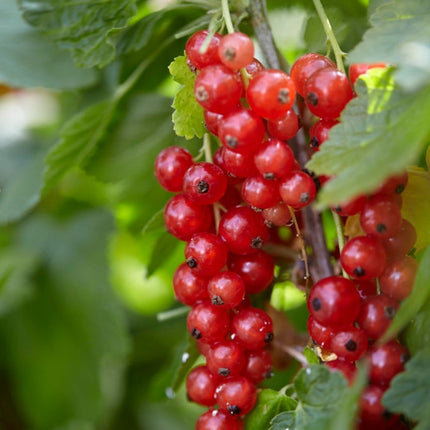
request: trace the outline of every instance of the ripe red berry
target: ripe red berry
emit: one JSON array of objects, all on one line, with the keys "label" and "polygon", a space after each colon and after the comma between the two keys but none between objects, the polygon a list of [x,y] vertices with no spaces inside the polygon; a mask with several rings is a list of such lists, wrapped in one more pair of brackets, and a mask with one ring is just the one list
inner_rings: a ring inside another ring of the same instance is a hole
[{"label": "ripe red berry", "polygon": [[198,70],[210,65],[220,63],[218,52],[218,48],[222,35],[218,33],[214,34],[205,52],[202,53],[200,50],[209,33],[206,29],[195,33],[190,37],[185,46],[185,53],[190,63]]},{"label": "ripe red berry", "polygon": [[239,343],[245,348],[249,350],[257,350],[264,347],[273,340],[273,324],[272,320],[268,314],[259,308],[250,307],[242,310],[232,317],[231,328],[232,338]]},{"label": "ripe red berry", "polygon": [[198,419],[196,425],[196,430],[243,430],[243,425],[241,420],[236,418],[232,416],[227,412],[221,410],[215,409],[211,409],[201,415]]},{"label": "ripe red berry", "polygon": [[263,140],[265,132],[265,129],[263,121],[258,115],[249,109],[242,108],[238,108],[222,118],[218,129],[219,137],[223,145],[229,150],[243,154],[249,154],[254,153]]},{"label": "ripe red berry", "polygon": [[360,309],[361,300],[353,282],[351,280],[338,276],[330,276],[319,281],[313,286],[308,299],[308,308],[312,317],[316,319],[320,324],[334,328],[347,327],[352,325],[359,313]]},{"label": "ripe red berry", "polygon": [[385,249],[387,255],[387,259],[391,260],[398,259],[402,257],[406,254],[410,252],[415,244],[417,238],[417,234],[415,229],[413,225],[408,221],[406,219],[402,219],[402,223],[399,230],[395,235],[383,240],[382,243]]},{"label": "ripe red berry", "polygon": [[369,69],[374,68],[380,67],[381,68],[385,68],[387,64],[380,62],[376,63],[355,63],[350,65],[349,70],[349,77],[352,85],[354,85],[359,76],[360,76],[366,73]]},{"label": "ripe red berry", "polygon": [[405,256],[401,258],[388,263],[379,279],[381,292],[398,301],[401,301],[408,297],[413,287],[417,270],[418,270],[418,262],[414,259],[408,256]]},{"label": "ripe red berry", "polygon": [[279,186],[276,180],[272,180],[264,179],[261,175],[249,177],[243,182],[242,191],[243,200],[251,206],[255,208],[263,209],[271,207],[275,205],[280,201]]},{"label": "ripe red berry", "polygon": [[372,347],[369,351],[367,358],[369,365],[369,376],[371,383],[383,387],[388,386],[393,377],[404,370],[404,365],[409,358],[409,354],[406,348],[405,348],[396,341],[393,340],[385,344]]},{"label": "ripe red berry", "polygon": [[212,406],[216,404],[215,395],[215,390],[221,381],[219,376],[211,372],[207,366],[198,366],[191,370],[187,377],[186,382],[187,394],[190,400],[198,404],[206,406]]},{"label": "ripe red berry", "polygon": [[327,57],[316,53],[308,53],[298,58],[293,64],[291,68],[290,74],[292,79],[293,80],[298,94],[304,97],[304,88],[305,84],[310,77],[315,72],[320,69],[330,67],[328,68],[336,69],[335,63]]},{"label": "ripe red berry", "polygon": [[255,212],[251,207],[239,206],[228,210],[222,217],[219,226],[219,234],[224,241],[231,252],[242,255],[251,254],[262,248],[268,235],[268,230],[260,213]]},{"label": "ripe red berry", "polygon": [[228,260],[228,267],[230,270],[239,274],[245,283],[247,294],[254,294],[262,291],[269,286],[273,279],[274,275],[274,263],[272,257],[264,251],[258,251],[249,255],[240,255],[230,254]]},{"label": "ripe red berry", "polygon": [[154,172],[157,179],[161,186],[168,191],[173,192],[177,192],[182,191],[182,185],[184,174],[193,163],[192,155],[186,149],[176,146],[172,146],[162,150],[156,158],[154,165]]},{"label": "ripe red berry", "polygon": [[219,236],[211,233],[197,233],[191,237],[185,248],[186,264],[193,270],[196,275],[207,277],[215,276],[225,265],[227,261],[228,251],[226,246]]},{"label": "ripe red berry", "polygon": [[255,384],[257,384],[266,379],[270,378],[272,375],[272,359],[270,354],[267,349],[260,349],[253,351],[247,351],[245,359],[245,366],[243,371],[243,375],[250,380]]},{"label": "ripe red berry", "polygon": [[331,209],[341,216],[351,216],[356,214],[360,212],[363,208],[368,198],[364,195],[360,195],[360,196],[338,204]]},{"label": "ripe red berry", "polygon": [[348,385],[352,385],[354,382],[357,370],[357,367],[352,362],[342,359],[337,359],[326,362],[325,363],[331,372],[337,371],[341,372],[348,382]]},{"label": "ripe red berry", "polygon": [[280,140],[272,138],[260,145],[260,146],[254,156],[255,165],[262,176],[267,179],[272,179],[284,177],[290,173],[295,164],[295,160],[293,152],[289,146]]},{"label": "ripe red berry", "polygon": [[221,199],[224,194],[227,187],[227,177],[223,170],[215,164],[207,162],[200,162],[192,165],[185,173],[183,181],[183,189],[185,194],[195,203],[205,205],[214,203]]},{"label": "ripe red berry", "polygon": [[212,209],[208,206],[202,205],[198,205],[193,202],[184,194],[178,194],[170,199],[166,205],[164,211],[164,217],[166,228],[172,235],[181,240],[186,241],[190,239],[193,234],[200,232],[204,232],[210,229],[212,222]]},{"label": "ripe red berry", "polygon": [[299,209],[304,207],[311,203],[315,197],[316,193],[316,186],[312,178],[306,173],[300,170],[293,170],[279,181],[279,192],[282,200],[288,205],[295,209]]},{"label": "ripe red berry", "polygon": [[291,109],[286,112],[286,114],[278,119],[268,120],[267,125],[268,130],[272,137],[277,139],[284,140],[288,140],[294,137],[299,129],[300,125],[299,119],[296,113]]},{"label": "ripe red berry", "polygon": [[209,281],[208,286],[208,291],[212,304],[220,306],[229,309],[237,307],[243,300],[245,296],[245,285],[240,275],[231,271],[222,271],[213,276]]},{"label": "ripe red berry", "polygon": [[225,411],[233,415],[244,415],[250,412],[253,408],[257,399],[256,389],[253,383],[248,379],[242,376],[236,376],[228,378],[219,385],[216,391],[216,396],[217,402],[221,410]]},{"label": "ripe red berry", "polygon": [[373,279],[372,281],[358,280],[354,279],[353,281],[362,300],[367,299],[365,298],[375,296],[378,294],[376,282]]},{"label": "ripe red berry", "polygon": [[313,73],[306,82],[304,90],[304,98],[309,109],[313,114],[322,118],[328,118],[333,119],[338,118],[348,102],[353,98],[353,91],[346,75],[338,70],[330,68],[323,68]]},{"label": "ripe red berry", "polygon": [[218,132],[219,124],[223,117],[223,115],[215,112],[207,111],[209,110],[204,110],[204,114],[205,126],[209,132],[216,136],[218,136]]},{"label": "ripe red berry", "polygon": [[407,186],[408,180],[408,174],[409,173],[405,172],[398,175],[392,176],[387,179],[380,187],[375,193],[390,196],[394,194],[401,194]]},{"label": "ripe red berry", "polygon": [[277,226],[283,226],[289,223],[291,219],[291,214],[289,208],[283,201],[269,208],[264,209],[262,213],[265,220],[265,222],[268,227]]},{"label": "ripe red berry", "polygon": [[196,78],[194,88],[194,94],[197,101],[204,109],[217,113],[224,114],[228,113],[238,105],[243,89],[243,84],[239,77],[232,71],[222,64],[205,67],[201,70]]},{"label": "ripe red berry", "polygon": [[383,245],[375,237],[369,236],[357,236],[347,242],[341,253],[340,258],[342,266],[347,273],[352,277],[363,280],[369,280],[381,275],[386,265],[386,255]]},{"label": "ripe red berry", "polygon": [[291,108],[294,102],[296,92],[293,81],[287,74],[281,71],[273,69],[266,69],[256,74],[249,83],[247,90],[247,100],[252,110],[257,114],[268,119],[275,119],[280,118],[286,114]]},{"label": "ripe red berry", "polygon": [[208,302],[199,302],[194,305],[187,316],[187,328],[192,337],[200,342],[205,343],[212,344],[216,342],[224,340],[229,330],[230,324],[230,317],[228,311],[222,308],[213,305]]},{"label": "ripe red berry", "polygon": [[329,342],[328,348],[340,358],[350,361],[356,361],[363,357],[367,350],[368,345],[366,333],[360,328],[351,325],[349,328],[345,328],[340,331],[334,333]]},{"label": "ripe red berry", "polygon": [[186,263],[182,263],[175,272],[173,279],[173,284],[175,295],[177,300],[186,305],[190,306],[194,305],[198,301],[208,299],[208,293],[207,289],[208,283],[208,279],[197,275]]},{"label": "ripe red berry", "polygon": [[363,301],[357,321],[361,328],[365,331],[368,338],[374,340],[378,340],[386,331],[390,325],[395,315],[398,308],[398,304],[395,300],[388,297],[383,294],[371,297],[369,297]]},{"label": "ripe red berry", "polygon": [[254,46],[250,37],[243,33],[236,32],[225,35],[221,40],[218,48],[218,52],[221,62],[228,67],[232,69],[237,69],[244,68],[252,62],[254,58]]},{"label": "ripe red berry", "polygon": [[244,368],[245,364],[245,354],[243,349],[237,342],[230,340],[226,340],[224,341],[218,342],[212,345],[208,351],[206,356],[208,369],[214,373],[224,377],[231,376],[236,376],[240,374]]},{"label": "ripe red berry", "polygon": [[328,140],[328,136],[330,129],[339,123],[339,121],[332,119],[319,119],[309,130],[310,146],[317,152],[324,141]]},{"label": "ripe red berry", "polygon": [[245,178],[249,176],[254,176],[258,173],[254,161],[254,153],[249,153],[242,154],[231,150],[225,147],[222,147],[222,156],[224,167],[226,171],[235,176],[239,178]]},{"label": "ripe red berry", "polygon": [[309,334],[314,341],[320,346],[324,348],[328,345],[330,340],[333,335],[333,329],[329,327],[323,325],[316,320],[310,315],[307,322],[307,329]]},{"label": "ripe red berry", "polygon": [[366,233],[374,236],[380,239],[385,239],[394,235],[399,231],[402,222],[402,218],[400,209],[394,201],[394,200],[384,196],[374,196],[369,199],[364,206],[360,214],[360,222],[361,226]]}]

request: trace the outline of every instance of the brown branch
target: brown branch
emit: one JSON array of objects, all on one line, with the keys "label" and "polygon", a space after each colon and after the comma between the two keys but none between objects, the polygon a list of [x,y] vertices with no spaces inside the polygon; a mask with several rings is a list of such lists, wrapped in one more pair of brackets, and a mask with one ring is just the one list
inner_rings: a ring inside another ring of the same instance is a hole
[{"label": "brown branch", "polygon": [[[310,245],[313,251],[312,257],[310,260],[310,270],[311,276],[314,282],[333,274],[333,268],[330,262],[330,257],[327,247],[320,213],[315,210],[309,205],[302,210],[303,214],[304,228],[304,237],[306,244]],[[275,68],[287,71],[288,65],[280,53],[275,44],[267,16],[265,0],[250,0],[250,12],[251,22],[259,44],[262,49],[264,55],[267,63],[270,68]],[[297,134],[290,142],[296,157],[301,166],[304,167],[309,158],[305,135],[301,128]]]}]

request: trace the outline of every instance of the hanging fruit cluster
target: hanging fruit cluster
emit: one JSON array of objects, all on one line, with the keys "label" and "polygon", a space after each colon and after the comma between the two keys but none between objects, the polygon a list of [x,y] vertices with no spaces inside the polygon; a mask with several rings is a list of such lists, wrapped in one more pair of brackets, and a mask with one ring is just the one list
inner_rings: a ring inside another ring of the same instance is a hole
[{"label": "hanging fruit cluster", "polygon": [[[266,69],[254,56],[254,45],[247,35],[235,32],[225,35],[200,31],[191,36],[185,47],[187,63],[195,75],[194,98],[203,107],[206,128],[221,144],[212,154],[209,135],[205,136],[204,151],[207,161],[195,161],[186,149],[175,147],[164,148],[155,161],[155,176],[165,189],[176,194],[166,204],[164,212],[165,226],[171,234],[185,242],[185,260],[176,271],[173,282],[176,299],[191,308],[187,318],[187,326],[207,364],[194,368],[187,377],[187,390],[190,400],[210,408],[197,420],[197,430],[244,428],[242,417],[253,409],[257,398],[256,384],[271,375],[272,361],[268,348],[273,339],[273,323],[267,312],[252,305],[252,295],[263,291],[273,282],[275,263],[264,246],[277,236],[276,229],[293,221],[297,225],[298,212],[314,200],[318,186],[331,178],[315,178],[301,167],[287,141],[295,136],[302,124],[294,107],[297,93],[308,111],[319,118],[309,129],[310,147],[317,152],[347,104],[355,95],[353,85],[358,76],[372,67],[384,67],[384,64],[353,65],[347,77],[329,58],[312,53],[300,57],[292,66],[290,75],[280,70]],[[401,193],[408,182],[405,174],[390,179],[371,195],[363,195],[332,208],[338,216],[347,217],[359,214],[362,234],[351,238],[340,251],[340,262],[345,274],[322,278],[315,283],[308,296],[308,331],[315,344],[319,345],[329,368],[341,371],[350,382],[354,379],[356,361],[365,356],[369,364],[369,385],[362,395],[360,418],[361,428],[388,428],[398,417],[387,417],[381,403],[381,398],[392,377],[402,370],[409,352],[396,341],[378,344],[396,313],[399,303],[410,293],[417,267],[416,261],[407,255],[413,247],[416,237],[413,226],[401,217]]]}]

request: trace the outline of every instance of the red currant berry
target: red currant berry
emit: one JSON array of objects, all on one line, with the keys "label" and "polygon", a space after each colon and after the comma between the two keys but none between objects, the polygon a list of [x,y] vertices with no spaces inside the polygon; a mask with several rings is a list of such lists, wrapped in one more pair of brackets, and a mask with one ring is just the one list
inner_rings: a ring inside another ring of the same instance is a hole
[{"label": "red currant berry", "polygon": [[360,76],[366,73],[369,69],[374,68],[385,68],[387,64],[380,62],[378,63],[355,63],[350,65],[349,70],[349,77],[352,85],[354,85],[359,76]]},{"label": "red currant berry", "polygon": [[280,201],[279,191],[279,186],[276,180],[268,180],[259,175],[257,176],[249,177],[243,182],[242,189],[243,200],[251,206],[256,208],[263,209],[271,207],[275,205]]},{"label": "red currant berry", "polygon": [[208,293],[207,288],[209,279],[196,275],[193,271],[186,263],[182,263],[177,269],[173,278],[173,284],[175,295],[177,300],[186,305],[190,306],[194,305],[198,301],[208,299]]},{"label": "red currant berry", "polygon": [[360,222],[361,226],[366,233],[374,236],[383,239],[393,236],[401,229],[402,218],[400,209],[393,200],[383,196],[376,196],[369,199],[364,206],[360,214]]},{"label": "red currant berry", "polygon": [[237,307],[243,300],[245,296],[245,285],[240,275],[231,271],[222,271],[211,278],[208,284],[208,291],[212,304],[220,306],[229,309]]},{"label": "red currant berry", "polygon": [[207,162],[200,162],[192,165],[184,175],[183,186],[184,193],[195,203],[205,205],[214,203],[221,199],[224,194],[227,187],[227,177],[223,170],[214,164]]},{"label": "red currant berry", "polygon": [[296,209],[300,209],[311,203],[315,197],[316,193],[316,186],[310,175],[300,170],[294,170],[280,180],[279,187],[279,192],[282,200],[288,205]]},{"label": "red currant berry", "polygon": [[185,46],[185,54],[192,65],[197,69],[201,69],[207,66],[220,63],[218,52],[218,47],[223,35],[216,33],[214,34],[205,52],[204,53],[200,52],[202,45],[208,36],[209,33],[206,29],[195,33],[190,37]]},{"label": "red currant berry", "polygon": [[348,382],[348,385],[353,385],[356,376],[357,368],[352,362],[341,359],[337,359],[331,361],[325,362],[326,366],[328,367],[331,372],[338,371],[342,373],[345,378]]},{"label": "red currant berry", "polygon": [[347,242],[341,253],[340,258],[342,266],[347,273],[352,277],[364,280],[369,280],[381,275],[386,265],[386,255],[383,245],[375,237],[369,236],[357,236]]},{"label": "red currant berry", "polygon": [[376,282],[375,281],[371,281],[359,280],[354,279],[353,281],[362,300],[364,300],[369,297],[375,296],[378,294]]},{"label": "red currant berry", "polygon": [[227,261],[228,251],[224,243],[219,236],[211,233],[199,233],[192,236],[185,249],[186,264],[193,270],[196,275],[207,277],[215,276],[225,265]]},{"label": "red currant berry", "polygon": [[400,259],[395,260],[387,264],[385,269],[379,279],[381,292],[398,301],[401,301],[408,297],[413,287],[417,270],[418,270],[418,262],[414,259],[408,256],[405,256]]},{"label": "red currant berry", "polygon": [[238,105],[243,89],[243,83],[235,73],[222,64],[216,65],[208,66],[201,70],[196,78],[194,88],[194,94],[197,101],[204,109],[217,113],[226,114],[232,110]]},{"label": "red currant berry", "polygon": [[304,92],[305,101],[309,109],[313,114],[322,118],[329,118],[333,119],[338,118],[348,102],[353,98],[353,91],[346,75],[338,70],[330,68],[326,68],[316,71],[306,82]]},{"label": "red currant berry", "polygon": [[212,224],[212,209],[208,206],[198,205],[193,202],[184,194],[178,194],[170,199],[166,205],[164,211],[164,219],[167,230],[174,236],[180,240],[186,241],[190,239],[193,234],[200,232],[204,232],[209,230]]},{"label": "red currant berry", "polygon": [[255,384],[257,384],[264,380],[269,378],[273,375],[272,370],[272,359],[270,353],[265,349],[261,349],[254,351],[247,351],[245,359],[245,367],[243,371],[243,375],[250,380]]},{"label": "red currant berry", "polygon": [[242,154],[249,154],[254,153],[263,140],[265,132],[265,129],[263,121],[259,116],[252,111],[244,108],[237,108],[237,109],[225,116],[220,123],[218,131],[220,140],[224,146],[232,151],[241,153]]},{"label": "red currant berry", "polygon": [[288,140],[294,137],[300,128],[300,124],[299,119],[297,115],[294,111],[290,109],[286,113],[285,115],[278,119],[268,120],[267,125],[268,130],[272,137],[277,139],[284,140]]},{"label": "red currant berry", "polygon": [[376,192],[378,194],[383,194],[389,196],[395,194],[401,194],[407,186],[408,180],[408,174],[409,173],[405,172],[398,175],[390,177],[386,180],[383,184]]},{"label": "red currant berry", "polygon": [[391,260],[398,259],[402,257],[406,254],[411,251],[415,244],[417,239],[417,234],[415,229],[411,223],[405,219],[402,219],[402,223],[399,230],[395,235],[383,240],[382,242],[384,246],[387,255],[387,259]]},{"label": "red currant berry", "polygon": [[189,399],[198,404],[206,406],[212,406],[216,404],[215,395],[215,391],[220,382],[220,377],[210,371],[207,366],[198,366],[189,373],[186,380],[186,386]]},{"label": "red currant berry", "polygon": [[268,119],[275,119],[280,118],[286,114],[291,108],[294,102],[296,92],[294,84],[290,77],[285,73],[281,71],[273,69],[266,69],[256,74],[250,82],[247,89],[247,98],[250,108],[257,114]]},{"label": "red currant berry", "polygon": [[264,251],[258,251],[250,255],[238,255],[230,254],[228,260],[228,267],[230,270],[239,274],[243,280],[245,284],[247,294],[254,294],[262,291],[269,286],[273,280],[274,274],[274,263],[272,257]]},{"label": "red currant berry", "polygon": [[182,185],[184,174],[193,163],[192,155],[186,149],[175,146],[171,146],[161,151],[156,158],[154,166],[154,172],[157,179],[161,186],[168,191],[173,192],[177,192],[182,191]]},{"label": "red currant berry", "polygon": [[221,40],[218,48],[218,52],[221,62],[228,67],[232,69],[237,69],[244,68],[252,62],[254,58],[254,46],[250,37],[243,33],[236,32],[225,35]]},{"label": "red currant berry", "polygon": [[207,362],[207,366],[211,372],[225,377],[230,376],[236,376],[241,373],[245,365],[245,354],[243,349],[237,342],[230,340],[227,340],[218,342],[211,346],[206,356]]},{"label": "red currant berry", "polygon": [[272,179],[284,177],[290,173],[294,166],[295,160],[293,152],[287,144],[277,139],[270,139],[262,144],[254,156],[255,165],[262,176],[267,179]]},{"label": "red currant berry", "polygon": [[196,430],[243,430],[243,426],[242,421],[232,416],[227,412],[220,410],[213,409],[215,410],[209,410],[201,415],[198,419],[196,425]]},{"label": "red currant berry", "polygon": [[356,214],[360,212],[363,208],[367,200],[367,196],[361,195],[357,197],[344,202],[333,207],[332,208],[335,212],[341,216],[351,216]]},{"label": "red currant berry", "polygon": [[261,214],[256,212],[250,207],[239,206],[228,210],[221,218],[219,226],[219,234],[226,244],[231,252],[242,255],[251,254],[261,249],[268,235],[268,231]]},{"label": "red currant berry", "polygon": [[365,331],[368,338],[374,340],[378,340],[386,331],[390,325],[395,315],[398,308],[398,303],[393,299],[392,299],[382,294],[373,297],[369,297],[363,301],[357,321],[361,328]]},{"label": "red currant berry", "polygon": [[323,325],[334,328],[350,326],[356,319],[359,313],[360,309],[361,300],[353,282],[348,279],[338,276],[330,276],[319,281],[313,286],[308,299],[308,308],[311,316]]},{"label": "red currant berry", "polygon": [[230,328],[230,317],[228,311],[222,308],[213,305],[208,302],[199,302],[192,307],[187,317],[187,328],[192,337],[200,342],[205,343],[212,344],[216,342],[224,340]]},{"label": "red currant berry", "polygon": [[328,327],[321,324],[310,315],[307,322],[307,329],[309,334],[315,343],[322,347],[326,347],[330,340],[333,335],[333,329]]},{"label": "red currant berry", "polygon": [[231,328],[232,338],[239,343],[245,348],[249,350],[257,350],[264,347],[273,340],[273,325],[272,320],[268,314],[259,308],[249,307],[238,312],[233,318],[231,324]]},{"label": "red currant berry", "polygon": [[239,178],[245,178],[249,176],[255,176],[257,173],[257,169],[254,162],[254,154],[243,154],[236,152],[230,150],[225,147],[222,147],[222,155],[224,166],[227,172]]},{"label": "red currant berry", "polygon": [[291,214],[289,209],[287,205],[283,202],[279,202],[278,204],[269,208],[264,209],[262,213],[265,220],[265,222],[268,227],[277,226],[283,226],[289,223],[291,219]]},{"label": "red currant berry", "polygon": [[223,115],[218,113],[213,112],[206,110],[204,110],[204,115],[205,125],[208,131],[213,134],[213,135],[218,136],[218,134],[219,124],[223,117]]},{"label": "red currant berry", "polygon": [[328,345],[329,349],[333,352],[340,358],[350,361],[356,361],[363,357],[367,350],[368,345],[366,333],[361,329],[351,325],[350,327],[334,333]]},{"label": "red currant berry", "polygon": [[216,391],[216,398],[220,409],[233,415],[245,415],[251,411],[256,403],[257,397],[256,389],[253,383],[248,379],[242,376],[234,376],[227,379],[219,385]]},{"label": "red currant berry", "polygon": [[339,123],[339,121],[331,119],[320,119],[309,129],[310,145],[315,151],[318,151],[320,146],[328,139],[328,135],[331,128]]},{"label": "red currant berry", "polygon": [[291,77],[295,85],[298,94],[304,97],[304,88],[305,84],[312,74],[321,69],[329,67],[329,68],[336,69],[336,65],[329,58],[319,54],[315,53],[308,53],[298,58],[293,64],[290,71]]},{"label": "red currant berry", "polygon": [[384,386],[388,386],[393,377],[404,370],[404,365],[409,358],[409,354],[406,348],[405,348],[396,341],[392,341],[379,346],[375,346],[370,349],[367,357],[370,366],[369,371],[369,376],[371,383],[384,387]]}]

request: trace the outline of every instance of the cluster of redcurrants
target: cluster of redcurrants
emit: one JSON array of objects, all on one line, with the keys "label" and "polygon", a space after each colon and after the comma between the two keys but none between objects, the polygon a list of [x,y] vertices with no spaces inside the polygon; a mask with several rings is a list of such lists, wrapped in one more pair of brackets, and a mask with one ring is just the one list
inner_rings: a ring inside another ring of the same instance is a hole
[{"label": "cluster of redcurrants", "polygon": [[363,357],[368,361],[370,385],[364,390],[361,400],[360,424],[363,429],[389,429],[396,425],[403,426],[398,422],[398,416],[392,416],[385,411],[381,401],[383,395],[393,377],[404,369],[404,364],[408,357],[408,351],[395,340],[383,343],[378,342],[388,329],[395,315],[401,301],[409,295],[412,289],[417,269],[417,261],[407,254],[413,249],[416,239],[415,228],[406,220],[402,219],[401,210],[402,199],[401,194],[407,183],[408,175],[404,174],[389,179],[379,190],[369,197],[361,196],[340,207],[335,208],[341,215],[350,216],[358,214],[361,233],[348,241],[340,254],[340,261],[343,269],[351,279],[338,276],[329,277],[321,280],[314,285],[308,299],[310,315],[308,322],[308,330],[313,340],[325,350],[336,354],[337,360],[326,362],[330,368],[342,371],[347,378],[352,382],[356,369],[354,362]]},{"label": "cluster of redcurrants", "polygon": [[[317,150],[354,94],[350,81],[331,60],[318,54],[307,54],[299,58],[292,67],[290,76],[280,70],[266,69],[254,56],[254,47],[249,37],[241,33],[208,36],[207,30],[192,35],[185,48],[188,65],[196,74],[194,93],[196,101],[203,107],[206,127],[222,143],[213,155],[206,149],[206,162],[195,162],[186,148],[168,147],[160,153],[155,162],[155,176],[166,190],[177,193],[166,205],[164,213],[166,227],[171,234],[186,242],[185,261],[175,272],[173,283],[177,300],[191,307],[187,320],[187,329],[196,340],[207,363],[192,370],[186,379],[189,399],[211,408],[198,419],[196,430],[233,430],[243,428],[242,417],[252,409],[256,401],[256,385],[271,374],[271,358],[266,346],[273,340],[272,320],[266,312],[251,305],[248,295],[263,291],[273,281],[274,265],[272,257],[261,249],[277,227],[288,224],[295,212],[312,202],[317,190],[314,179],[300,167],[287,141],[295,136],[300,127],[298,116],[292,108],[298,93],[310,112],[320,118],[310,129],[311,147]],[[344,277],[329,277],[315,284],[309,298],[310,317],[308,327],[314,341],[337,355],[337,359],[329,362],[329,367],[343,372],[351,380],[355,370],[354,362],[366,353],[368,345],[383,335],[405,293],[404,281],[398,282],[398,271],[412,283],[413,275],[405,267],[416,269],[415,260],[405,256],[414,243],[410,233],[413,228],[400,214],[401,197],[398,193],[406,185],[407,175],[390,179],[373,197],[362,196],[334,208],[342,217],[360,213],[363,236],[350,239],[341,254],[342,267],[354,281]],[[384,345],[372,347],[367,354],[371,363],[371,385],[363,396],[361,422],[377,422],[382,416],[381,395],[394,374],[401,371],[406,351],[394,341]],[[371,67],[381,65],[355,65],[350,70],[351,82]],[[382,293],[378,294],[375,280],[378,276]]]}]

